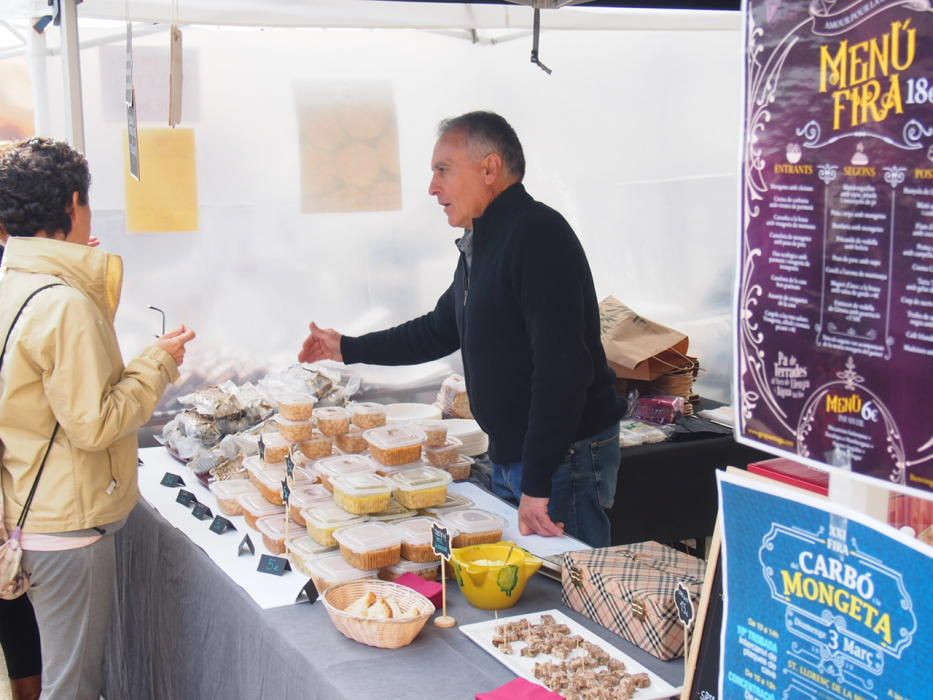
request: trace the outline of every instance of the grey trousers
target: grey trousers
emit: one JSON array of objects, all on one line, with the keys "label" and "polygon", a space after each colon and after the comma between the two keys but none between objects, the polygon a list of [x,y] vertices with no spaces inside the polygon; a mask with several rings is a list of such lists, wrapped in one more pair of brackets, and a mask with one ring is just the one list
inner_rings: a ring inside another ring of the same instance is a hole
[{"label": "grey trousers", "polygon": [[109,533],[90,546],[67,551],[51,552],[24,551],[23,562],[25,570],[31,572],[31,587],[28,594],[34,608],[40,632],[42,659],[42,700],[99,700],[103,682],[103,655],[113,607],[115,587],[115,558],[114,535]]}]

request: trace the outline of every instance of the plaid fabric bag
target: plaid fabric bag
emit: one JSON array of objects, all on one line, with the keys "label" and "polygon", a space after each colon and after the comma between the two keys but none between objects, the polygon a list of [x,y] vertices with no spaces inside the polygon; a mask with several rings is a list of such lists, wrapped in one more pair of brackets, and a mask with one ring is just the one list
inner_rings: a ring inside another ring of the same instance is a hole
[{"label": "plaid fabric bag", "polygon": [[655,542],[636,544],[565,553],[562,578],[563,604],[615,633],[662,660],[667,660],[684,655],[684,632],[674,600],[674,593],[678,583],[683,582],[697,607],[706,568],[706,562]]}]

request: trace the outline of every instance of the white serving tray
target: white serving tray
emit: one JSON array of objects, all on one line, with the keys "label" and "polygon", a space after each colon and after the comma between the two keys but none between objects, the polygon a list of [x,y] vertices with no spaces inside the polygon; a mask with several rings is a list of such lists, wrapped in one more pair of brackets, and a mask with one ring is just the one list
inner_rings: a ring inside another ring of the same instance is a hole
[{"label": "white serving tray", "polygon": [[[533,624],[540,623],[542,614],[551,614],[557,624],[567,624],[572,633],[601,647],[612,657],[624,662],[628,673],[647,672],[652,684],[647,688],[638,689],[632,700],[659,700],[680,695],[680,688],[675,688],[630,657],[561,612],[554,609],[460,626],[460,630],[473,641],[516,674],[532,682],[541,685],[534,677],[534,669],[535,663],[547,661],[562,661],[556,657],[549,655],[540,655],[536,657],[521,656],[519,651],[526,646],[524,642],[512,642],[514,654],[505,654],[498,650],[492,643],[496,628],[500,624],[526,619]],[[570,658],[585,654],[577,651]]]}]

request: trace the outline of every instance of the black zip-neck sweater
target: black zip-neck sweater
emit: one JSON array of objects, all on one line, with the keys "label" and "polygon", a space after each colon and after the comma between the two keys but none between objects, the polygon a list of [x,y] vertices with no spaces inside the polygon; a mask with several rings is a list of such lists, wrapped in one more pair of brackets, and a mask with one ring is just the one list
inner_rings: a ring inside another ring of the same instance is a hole
[{"label": "black zip-neck sweater", "polygon": [[468,272],[462,252],[450,287],[443,293],[433,311],[393,328],[356,337],[342,336],[343,361],[387,365],[415,364],[436,359],[461,349],[471,408],[480,427],[490,436],[489,456],[496,463],[523,462],[522,493],[532,496],[549,497],[552,476],[573,442],[597,434],[621,418],[622,408],[614,390],[614,374],[608,365],[600,339],[600,321],[593,280],[582,246],[568,223],[559,213],[530,197],[521,184],[514,184],[498,196],[474,222],[472,263]]}]

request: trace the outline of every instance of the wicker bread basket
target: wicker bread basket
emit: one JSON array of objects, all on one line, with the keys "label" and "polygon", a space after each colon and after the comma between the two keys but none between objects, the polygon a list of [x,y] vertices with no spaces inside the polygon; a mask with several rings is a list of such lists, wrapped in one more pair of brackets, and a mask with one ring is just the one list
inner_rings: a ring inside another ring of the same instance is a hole
[{"label": "wicker bread basket", "polygon": [[[367,579],[332,585],[323,593],[322,600],[333,623],[341,633],[353,640],[371,646],[391,649],[406,646],[414,640],[435,611],[434,605],[423,595],[407,587],[391,582]],[[423,612],[416,617],[397,619],[369,619],[346,613],[344,609],[370,591],[381,597],[394,596],[403,612],[407,612],[416,607]]]}]

